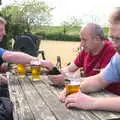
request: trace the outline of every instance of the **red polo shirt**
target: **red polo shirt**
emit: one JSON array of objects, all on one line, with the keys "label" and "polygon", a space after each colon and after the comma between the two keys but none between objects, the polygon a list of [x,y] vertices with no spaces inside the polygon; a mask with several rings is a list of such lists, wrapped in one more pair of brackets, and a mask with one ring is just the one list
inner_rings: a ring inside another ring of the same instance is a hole
[{"label": "red polo shirt", "polygon": [[95,75],[100,72],[100,70],[106,66],[109,62],[111,58],[115,53],[116,52],[111,42],[104,40],[106,41],[103,41],[105,45],[104,46],[102,50],[96,55],[93,56],[92,54],[88,53],[83,50],[82,50],[76,58],[74,62],[75,64],[76,65],[81,68],[82,66],[85,75],[86,77],[89,76]]}]

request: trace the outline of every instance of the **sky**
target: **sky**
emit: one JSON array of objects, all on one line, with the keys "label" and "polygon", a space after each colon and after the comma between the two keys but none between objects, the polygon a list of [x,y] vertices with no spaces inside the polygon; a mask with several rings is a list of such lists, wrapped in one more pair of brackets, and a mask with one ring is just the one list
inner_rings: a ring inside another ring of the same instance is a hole
[{"label": "sky", "polygon": [[[40,0],[43,1],[49,6],[54,8],[54,9],[51,13],[53,17],[52,18],[52,25],[59,25],[64,21],[69,21],[70,19],[70,18],[74,17],[78,19],[81,19],[83,22],[85,24],[89,22],[95,22],[101,25],[107,25],[108,17],[113,8],[116,7],[120,6],[120,0]],[[9,4],[13,0],[2,0],[2,4],[5,5]],[[19,1],[23,1],[21,0],[16,0]]]}]

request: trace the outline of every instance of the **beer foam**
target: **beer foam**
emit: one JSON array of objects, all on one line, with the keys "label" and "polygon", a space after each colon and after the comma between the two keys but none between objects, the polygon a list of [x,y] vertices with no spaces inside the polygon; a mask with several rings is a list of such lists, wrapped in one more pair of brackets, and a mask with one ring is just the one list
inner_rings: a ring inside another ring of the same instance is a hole
[{"label": "beer foam", "polygon": [[74,80],[69,83],[72,85],[80,85],[80,81],[74,81]]}]

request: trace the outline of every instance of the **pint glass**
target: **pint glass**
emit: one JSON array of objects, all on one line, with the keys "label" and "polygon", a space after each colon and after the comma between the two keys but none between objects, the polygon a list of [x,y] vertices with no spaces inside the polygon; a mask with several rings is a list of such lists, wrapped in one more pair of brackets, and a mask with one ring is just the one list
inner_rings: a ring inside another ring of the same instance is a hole
[{"label": "pint glass", "polygon": [[23,78],[24,76],[25,78],[25,68],[24,64],[17,64],[17,68],[18,76]]},{"label": "pint glass", "polygon": [[[80,87],[80,85],[81,77],[79,72],[74,73],[70,72],[66,72],[65,75],[65,86],[67,94],[67,95],[70,94],[74,93],[79,91]],[[67,80],[67,81],[66,82],[66,80]]]},{"label": "pint glass", "polygon": [[35,60],[32,60],[31,63],[31,68],[32,76],[32,80],[35,81],[40,80],[40,68],[39,61]]},{"label": "pint glass", "polygon": [[79,91],[80,87],[80,82],[76,81],[78,82],[74,81],[70,81],[72,82],[65,84],[66,91],[67,95],[74,93]]}]

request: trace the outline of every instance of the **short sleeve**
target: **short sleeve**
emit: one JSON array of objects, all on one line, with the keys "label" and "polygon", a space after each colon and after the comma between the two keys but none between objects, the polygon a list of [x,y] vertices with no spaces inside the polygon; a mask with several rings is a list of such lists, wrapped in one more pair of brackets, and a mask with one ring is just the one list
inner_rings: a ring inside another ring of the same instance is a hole
[{"label": "short sleeve", "polygon": [[74,64],[79,67],[82,67],[84,63],[85,53],[84,51],[81,51],[74,61]]},{"label": "short sleeve", "polygon": [[0,48],[0,57],[2,58],[3,53],[7,50],[4,50],[6,49]]},{"label": "short sleeve", "polygon": [[114,55],[109,63],[101,72],[102,72],[102,76],[104,80],[106,80],[111,83],[114,82],[120,81],[120,56],[118,53]]}]

